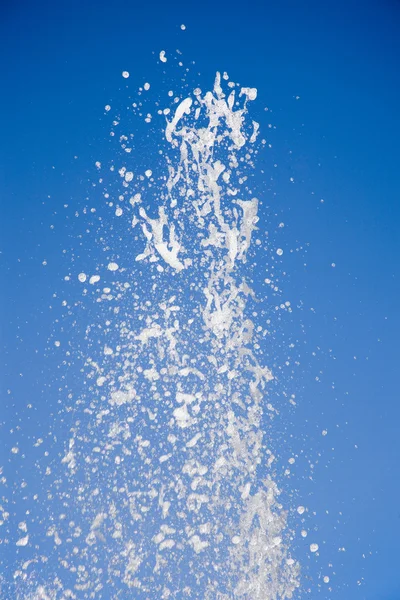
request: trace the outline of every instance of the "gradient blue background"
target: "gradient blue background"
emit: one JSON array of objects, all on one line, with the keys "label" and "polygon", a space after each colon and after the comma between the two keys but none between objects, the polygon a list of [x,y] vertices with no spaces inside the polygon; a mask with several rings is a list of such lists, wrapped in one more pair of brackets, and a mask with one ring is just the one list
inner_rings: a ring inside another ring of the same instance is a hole
[{"label": "gradient blue background", "polygon": [[[279,165],[275,177],[276,206],[286,224],[281,244],[288,248],[309,243],[306,256],[285,252],[286,296],[296,305],[301,303],[307,343],[301,351],[304,370],[291,425],[281,426],[281,454],[310,449],[310,460],[321,454],[311,482],[306,471],[294,483],[304,504],[317,513],[308,523],[319,528],[314,537],[321,543],[320,557],[310,560],[310,575],[331,574],[325,564],[333,562],[332,593],[322,584],[305,597],[347,600],[396,600],[400,598],[400,454],[398,266],[400,255],[399,239],[400,39],[400,3],[393,0],[366,2],[345,1],[206,2],[42,2],[34,2],[1,2],[0,12],[1,76],[0,200],[1,204],[1,306],[3,361],[1,380],[2,461],[17,485],[23,469],[22,452],[32,453],[32,439],[50,430],[59,399],[47,390],[57,371],[58,357],[44,351],[53,332],[53,294],[58,290],[66,270],[61,251],[72,244],[73,226],[66,226],[63,203],[79,209],[90,187],[91,168],[107,139],[102,107],[119,94],[122,69],[150,80],[159,51],[180,48],[210,82],[216,70],[227,70],[234,80],[258,88],[260,105],[272,109],[271,122],[276,124],[274,158]],[[21,449],[17,464],[8,451],[17,441]],[[1,549],[10,561],[16,546]],[[300,559],[309,560],[300,540]],[[28,508],[18,499],[17,513]],[[25,409],[31,400],[34,410]]]}]

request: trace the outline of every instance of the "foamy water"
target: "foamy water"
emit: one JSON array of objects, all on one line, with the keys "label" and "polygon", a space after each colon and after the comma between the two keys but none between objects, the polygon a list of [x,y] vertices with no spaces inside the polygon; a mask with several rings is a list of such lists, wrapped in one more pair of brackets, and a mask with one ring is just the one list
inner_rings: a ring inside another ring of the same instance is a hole
[{"label": "foamy water", "polygon": [[[96,163],[101,185],[106,170],[123,189],[117,199],[103,193],[119,229],[128,252],[114,258],[104,223],[101,241],[111,258],[101,262],[96,273],[77,271],[71,275],[87,293],[94,294],[103,320],[85,325],[86,352],[82,391],[73,408],[72,428],[58,465],[63,483],[55,486],[60,510],[46,525],[47,550],[34,542],[25,523],[16,545],[32,549],[32,555],[14,574],[22,598],[183,598],[269,600],[291,598],[299,586],[300,568],[290,549],[291,532],[287,528],[287,506],[282,506],[271,466],[274,459],[264,428],[267,417],[278,413],[268,397],[268,388],[275,375],[261,357],[267,329],[254,307],[257,298],[250,282],[249,259],[257,255],[257,235],[266,227],[259,219],[259,199],[254,195],[250,182],[260,144],[260,126],[250,117],[257,90],[231,82],[227,74],[217,73],[209,91],[195,88],[175,102],[169,94],[169,104],[147,113],[134,104],[133,114],[149,123],[159,118],[158,134],[165,147],[158,155],[146,157],[147,169],[136,166],[129,133],[117,131],[123,152],[111,167]],[[48,560],[55,568],[46,581],[41,581]],[[140,91],[149,95],[153,87],[146,81]],[[168,62],[167,52],[159,52],[160,62]],[[133,75],[123,70],[122,79],[130,81]],[[318,551],[318,544],[311,543],[311,552]],[[106,113],[112,114],[112,105],[105,106]]]}]

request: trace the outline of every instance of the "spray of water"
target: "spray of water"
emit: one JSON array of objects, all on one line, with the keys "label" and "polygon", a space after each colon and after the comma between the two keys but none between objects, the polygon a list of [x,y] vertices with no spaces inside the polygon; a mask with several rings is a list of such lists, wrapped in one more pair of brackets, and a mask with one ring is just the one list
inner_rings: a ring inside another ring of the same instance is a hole
[{"label": "spray of water", "polygon": [[[259,225],[258,199],[252,196],[247,180],[254,166],[260,126],[247,114],[258,90],[229,84],[227,75],[217,73],[212,90],[204,93],[198,88],[167,111],[164,131],[166,148],[154,161],[163,163],[164,175],[156,182],[150,169],[141,177],[125,165],[114,171],[125,189],[121,199],[131,211],[129,236],[137,236],[142,251],[129,257],[136,279],[126,275],[117,260],[108,263],[108,273],[114,277],[113,287],[104,287],[98,296],[109,312],[101,329],[88,324],[85,338],[96,342],[101,351],[86,356],[86,392],[79,398],[68,444],[61,461],[69,480],[58,487],[58,496],[62,498],[64,519],[48,525],[47,536],[53,543],[57,567],[49,585],[37,586],[38,565],[46,563],[41,552],[21,567],[15,577],[36,589],[23,597],[38,598],[176,598],[270,600],[291,598],[299,585],[299,564],[289,555],[290,537],[286,524],[286,513],[279,501],[279,490],[269,471],[271,453],[264,432],[266,416],[275,410],[268,400],[268,387],[274,373],[261,361],[259,349],[264,329],[248,307],[257,301],[250,283],[248,261]],[[99,286],[100,275],[78,274],[82,285]],[[147,182],[158,202],[148,205],[144,189]],[[117,206],[116,217],[121,216],[124,209]],[[125,148],[130,140],[122,135]],[[33,580],[28,570],[35,568]]]}]

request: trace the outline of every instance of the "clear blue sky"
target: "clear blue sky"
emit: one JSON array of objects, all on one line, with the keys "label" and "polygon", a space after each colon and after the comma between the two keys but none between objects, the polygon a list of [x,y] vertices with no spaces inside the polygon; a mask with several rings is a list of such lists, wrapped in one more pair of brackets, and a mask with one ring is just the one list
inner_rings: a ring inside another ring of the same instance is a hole
[{"label": "clear blue sky", "polygon": [[[74,229],[62,211],[65,203],[77,208],[84,206],[94,163],[107,136],[102,107],[119,96],[122,69],[150,79],[159,51],[180,48],[210,82],[217,69],[228,71],[237,82],[258,88],[260,110],[267,105],[271,110],[278,168],[275,176],[276,207],[286,225],[281,241],[288,248],[305,245],[307,254],[285,253],[286,295],[296,305],[302,303],[301,317],[307,342],[301,352],[304,371],[297,392],[298,408],[277,434],[282,457],[304,450],[313,462],[321,454],[311,482],[305,464],[303,475],[291,480],[309,510],[318,514],[309,521],[325,544],[309,572],[315,578],[331,559],[337,574],[332,580],[332,592],[315,587],[307,597],[337,600],[396,600],[400,598],[400,468],[398,380],[399,298],[398,267],[400,256],[399,236],[400,42],[400,3],[396,0],[303,2],[285,0],[274,2],[170,2],[42,2],[3,2],[0,9],[1,79],[0,105],[2,118],[0,147],[2,366],[1,384],[2,460],[11,479],[29,478],[20,455],[32,451],[32,439],[49,430],[57,405],[53,384],[57,377],[58,357],[45,350],[54,328],[53,294],[59,290],[66,269],[61,249],[71,246]],[[17,460],[9,454],[16,442],[22,450]],[[17,559],[13,542],[7,551],[7,561]],[[28,509],[18,495],[17,514]],[[283,334],[299,324],[285,322]],[[34,409],[25,409],[31,399]],[[299,545],[300,556],[308,556]]]}]

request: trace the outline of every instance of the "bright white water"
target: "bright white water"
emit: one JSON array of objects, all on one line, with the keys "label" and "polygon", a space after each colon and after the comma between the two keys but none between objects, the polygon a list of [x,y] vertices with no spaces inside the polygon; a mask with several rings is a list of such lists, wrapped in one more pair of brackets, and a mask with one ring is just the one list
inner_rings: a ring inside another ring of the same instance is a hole
[{"label": "bright white water", "polygon": [[[129,211],[130,219],[123,239],[128,246],[136,235],[141,251],[111,260],[94,274],[76,272],[73,276],[86,289],[94,288],[106,316],[101,328],[92,323],[81,324],[93,353],[85,355],[85,390],[75,403],[69,439],[61,460],[62,475],[52,484],[61,514],[51,516],[46,526],[47,548],[35,544],[27,527],[22,527],[18,546],[32,546],[32,556],[14,573],[21,596],[38,599],[120,598],[159,599],[175,598],[269,600],[291,598],[299,585],[299,566],[290,553],[291,533],[287,530],[285,509],[279,502],[279,490],[271,474],[272,453],[264,431],[267,417],[276,413],[267,395],[273,374],[259,352],[267,333],[254,308],[257,300],[251,286],[249,260],[255,251],[257,231],[264,226],[258,220],[258,201],[248,184],[257,154],[259,125],[248,116],[257,89],[237,86],[217,73],[212,89],[204,94],[199,88],[166,109],[165,151],[147,158],[148,168],[137,172],[134,153],[130,154],[130,135],[119,136],[124,153],[119,166],[110,168],[124,189],[113,205],[115,223]],[[99,239],[109,251],[109,239]],[[132,278],[124,270],[127,266],[136,275]],[[149,204],[146,191],[157,201]],[[101,184],[104,168],[98,163]],[[113,284],[102,285],[113,275]],[[168,60],[162,51],[160,61]]]}]

